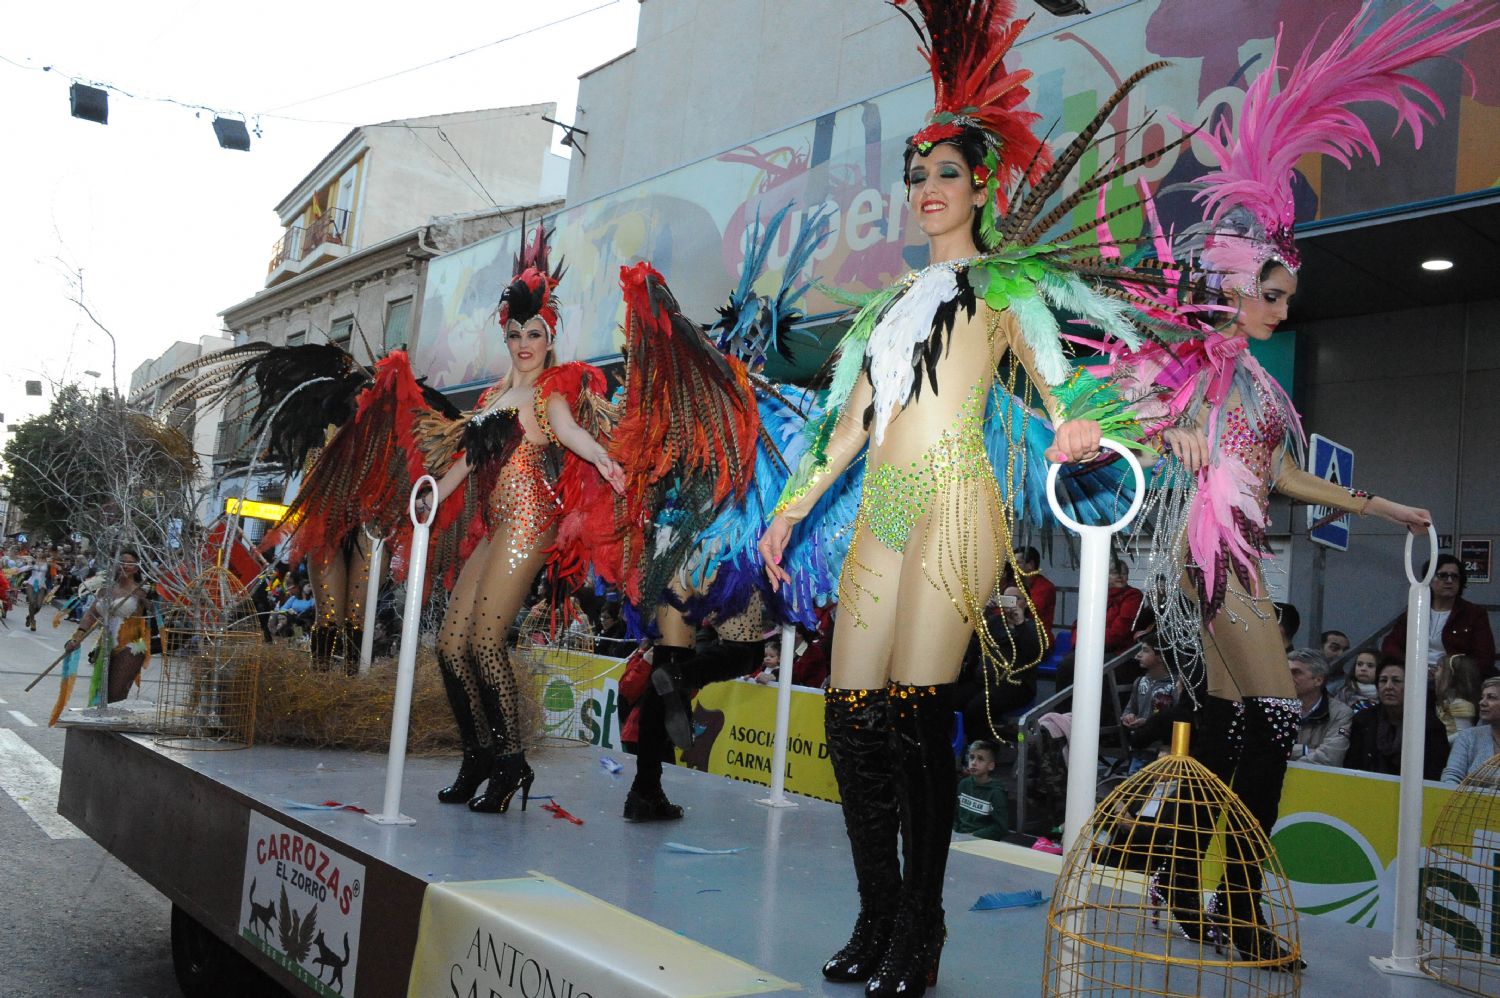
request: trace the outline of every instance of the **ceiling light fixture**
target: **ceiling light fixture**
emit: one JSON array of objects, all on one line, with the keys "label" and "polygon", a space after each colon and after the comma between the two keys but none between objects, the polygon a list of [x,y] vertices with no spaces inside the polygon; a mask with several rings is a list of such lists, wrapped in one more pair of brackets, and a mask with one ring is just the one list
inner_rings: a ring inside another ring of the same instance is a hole
[{"label": "ceiling light fixture", "polygon": [[1438,272],[1450,270],[1454,267],[1453,261],[1441,258],[1433,258],[1423,261],[1421,264],[1422,269],[1431,272]]}]

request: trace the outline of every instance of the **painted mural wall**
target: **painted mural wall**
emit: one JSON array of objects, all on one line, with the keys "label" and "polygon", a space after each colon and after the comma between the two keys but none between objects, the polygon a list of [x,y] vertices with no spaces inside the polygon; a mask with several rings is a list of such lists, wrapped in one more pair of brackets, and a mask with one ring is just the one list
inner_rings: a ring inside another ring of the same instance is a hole
[{"label": "painted mural wall", "polygon": [[[622,311],[618,267],[646,258],[664,273],[688,314],[708,319],[727,295],[741,262],[746,225],[794,202],[793,224],[786,226],[764,283],[776,281],[799,215],[812,206],[829,204],[833,234],[819,252],[813,275],[822,282],[853,291],[874,290],[925,261],[925,245],[909,235],[900,161],[905,138],[919,126],[932,96],[925,78],[548,217],[558,251],[567,261],[558,359],[599,359],[616,353]],[[1081,170],[1151,155],[1199,124],[1231,122],[1242,102],[1246,83],[1271,63],[1279,23],[1285,51],[1293,52],[1355,15],[1358,0],[1329,0],[1314,5],[1296,0],[1221,0],[1209,6],[1190,0],[1143,0],[1018,44],[1015,60],[1033,73],[1031,106],[1050,122],[1053,145],[1063,146],[1086,124],[1119,82],[1150,62],[1167,59],[1169,65],[1148,77],[1110,116],[1099,147],[1085,156]],[[1426,63],[1417,73],[1448,109],[1447,118],[1426,128],[1419,151],[1406,135],[1382,141],[1380,164],[1361,160],[1349,171],[1315,157],[1301,164],[1297,215],[1303,223],[1482,192],[1500,178],[1500,33],[1493,33],[1461,53],[1472,75],[1455,60]],[[492,381],[508,364],[496,330],[494,308],[520,239],[511,232],[432,261],[414,362],[440,388]],[[1108,190],[1107,205],[1124,205],[1142,180],[1158,195],[1162,223],[1179,229],[1199,218],[1183,184],[1204,172],[1206,155],[1191,142],[1156,157]],[[1371,111],[1372,132],[1383,139],[1392,132],[1392,115]],[[1139,234],[1141,219],[1128,214],[1113,226],[1120,237]],[[1097,206],[1081,205],[1062,226],[1088,221]],[[806,304],[810,314],[832,307],[815,291]],[[671,106],[643,107],[637,113],[674,114]],[[1400,5],[1376,0],[1379,17]]]}]

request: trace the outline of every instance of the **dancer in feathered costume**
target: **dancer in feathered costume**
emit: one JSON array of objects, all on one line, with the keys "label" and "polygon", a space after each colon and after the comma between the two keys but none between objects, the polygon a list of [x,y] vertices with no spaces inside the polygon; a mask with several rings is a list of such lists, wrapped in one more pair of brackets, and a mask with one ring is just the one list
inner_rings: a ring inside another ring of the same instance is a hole
[{"label": "dancer in feathered costume", "polygon": [[150,592],[145,583],[137,551],[125,548],[120,553],[115,577],[108,585],[100,588],[74,634],[65,642],[59,695],[49,718],[49,726],[56,724],[72,693],[78,669],[82,644],[87,635],[97,629],[100,633],[92,654],[93,671],[88,698],[90,704],[99,706],[124,700],[150,659]]},{"label": "dancer in feathered costume", "polygon": [[[941,894],[956,797],[948,696],[968,643],[1011,555],[1015,513],[1039,508],[1041,459],[1027,449],[1051,436],[1026,404],[1035,399],[1057,430],[1050,454],[1063,460],[1088,461],[1098,452],[1102,421],[1114,436],[1134,437],[1109,387],[1071,375],[1053,306],[1124,339],[1136,339],[1130,294],[1099,289],[1087,279],[1134,276],[1097,257],[1097,247],[1076,244],[1093,224],[1044,242],[1040,238],[1090,194],[1139,164],[1124,164],[1090,175],[1045,214],[1043,210],[1121,99],[1154,65],[1131,77],[1057,159],[1031,131],[1038,116],[1023,109],[1029,73],[1007,71],[1003,57],[1024,27],[1009,2],[917,2],[927,33],[917,26],[935,82],[936,102],[927,124],[907,143],[905,176],[911,212],[929,244],[931,265],[868,299],[839,348],[824,417],[759,546],[775,585],[792,582],[783,562],[794,530],[861,450],[868,451],[853,545],[843,568],[825,716],[830,753],[842,800],[861,901],[853,937],[823,968],[830,980],[865,980],[869,995],[918,995],[934,980],[945,934]],[[1012,670],[1031,666],[995,644],[982,625],[978,630],[990,667]],[[903,841],[904,870],[896,857],[898,827]],[[1078,412],[1106,418],[1067,419]]]},{"label": "dancer in feathered costume", "polygon": [[[672,761],[672,745],[691,746],[690,695],[707,684],[743,676],[759,667],[767,622],[802,622],[815,626],[815,608],[831,599],[836,575],[825,566],[840,563],[848,534],[835,523],[842,508],[844,527],[853,519],[854,505],[831,496],[823,510],[804,525],[809,536],[807,584],[773,595],[766,586],[755,545],[766,518],[785,484],[789,464],[798,458],[804,416],[788,397],[798,390],[774,385],[759,376],[767,355],[773,350],[790,359],[789,335],[800,316],[797,305],[807,288],[799,276],[827,231],[825,217],[817,212],[807,218],[792,243],[778,293],[761,297],[753,291],[790,204],[762,227],[758,219],[747,235],[747,251],[741,279],[714,324],[695,337],[686,318],[669,311],[659,329],[637,319],[632,328],[644,352],[662,349],[664,340],[723,354],[724,368],[709,360],[701,369],[716,373],[732,410],[748,417],[748,431],[735,441],[755,440],[749,462],[733,456],[748,487],[731,489],[717,501],[693,472],[663,474],[651,488],[654,505],[645,533],[630,542],[640,552],[625,574],[624,589],[635,611],[655,625],[652,683],[637,704],[636,776],[625,805],[626,820],[670,820],[682,817],[682,809],[668,800],[661,786],[661,762]],[[614,448],[628,466],[643,452],[631,450],[633,411],[628,409]],[[639,394],[640,417],[661,419],[663,410],[688,399],[669,398],[650,406]],[[696,628],[712,624],[719,640],[695,650]]]},{"label": "dancer in feathered costume", "polygon": [[[623,485],[622,473],[599,438],[604,429],[597,419],[605,390],[603,372],[584,363],[552,364],[558,317],[556,294],[562,267],[550,271],[544,233],[539,228],[536,238],[517,259],[516,276],[502,294],[498,312],[511,362],[511,372],[482,395],[475,411],[444,427],[406,402],[406,411],[427,422],[404,433],[411,472],[447,467],[439,483],[438,525],[450,532],[455,526],[464,528],[470,546],[450,595],[436,648],[444,682],[465,749],[457,780],[437,795],[445,803],[468,802],[471,811],[505,812],[517,790],[523,792],[523,809],[534,777],[520,742],[519,689],[506,646],[508,629],[547,558],[561,517],[569,502],[597,501]],[[403,379],[408,395],[415,384],[407,373]],[[474,795],[487,778],[486,793]]]},{"label": "dancer in feathered costume", "polygon": [[[1135,413],[1171,455],[1156,471],[1145,511],[1154,525],[1146,587],[1160,630],[1184,652],[1178,660],[1201,662],[1207,685],[1194,726],[1194,754],[1236,791],[1269,835],[1278,813],[1282,783],[1301,714],[1285,663],[1282,638],[1262,573],[1271,489],[1300,502],[1386,519],[1419,533],[1432,522],[1428,511],[1333,485],[1301,469],[1303,435],[1299,416],[1285,392],[1247,351],[1250,341],[1270,340],[1297,289],[1299,257],[1293,238],[1292,168],[1304,154],[1323,154],[1347,165],[1355,156],[1379,154],[1367,127],[1348,105],[1373,99],[1390,105],[1420,145],[1423,124],[1443,111],[1433,92],[1403,70],[1422,60],[1449,52],[1497,24],[1493,2],[1464,2],[1436,14],[1427,3],[1408,5],[1372,31],[1368,7],[1317,55],[1310,47],[1285,71],[1278,46],[1268,69],[1250,83],[1234,129],[1224,125],[1202,139],[1217,161],[1196,195],[1208,217],[1192,238],[1196,262],[1218,294],[1196,313],[1204,334],[1171,345],[1119,350],[1113,366],[1115,384],[1137,401]],[[1298,960],[1265,926],[1257,884],[1224,884],[1231,941],[1242,954],[1290,970]],[[1219,931],[1201,909],[1195,857],[1190,870],[1170,870],[1165,885],[1179,927],[1201,941]],[[1248,871],[1252,863],[1230,863],[1230,871]],[[1163,237],[1158,255],[1173,256]]]}]

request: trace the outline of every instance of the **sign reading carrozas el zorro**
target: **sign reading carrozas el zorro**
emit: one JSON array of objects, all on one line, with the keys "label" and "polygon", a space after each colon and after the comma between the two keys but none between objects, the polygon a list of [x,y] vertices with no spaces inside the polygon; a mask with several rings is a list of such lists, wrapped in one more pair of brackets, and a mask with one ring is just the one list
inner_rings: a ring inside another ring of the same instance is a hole
[{"label": "sign reading carrozas el zorro", "polygon": [[[709,321],[739,272],[745,226],[793,201],[801,211],[827,204],[832,235],[819,251],[813,277],[849,291],[873,290],[926,260],[920,233],[909,233],[901,164],[904,142],[930,106],[930,82],[924,78],[686,166],[551,215],[556,252],[567,260],[558,360],[600,358],[617,352],[621,307],[618,267],[647,258],[665,275],[688,315]],[[1112,115],[1102,145],[1086,154],[1080,168],[1090,170],[1107,161],[1132,162],[1183,135],[1182,123],[1212,122],[1238,113],[1247,81],[1268,64],[1279,25],[1285,51],[1300,51],[1321,28],[1353,18],[1360,0],[1277,0],[1239,5],[1235,18],[1203,18],[1198,0],[1143,0],[1046,33],[1028,33],[1014,51],[1020,67],[1033,71],[1031,108],[1039,113],[1055,148],[1065,146],[1122,79],[1149,62],[1165,58],[1172,65],[1148,78]],[[1414,71],[1447,108],[1447,117],[1425,128],[1420,150],[1408,140],[1381,142],[1381,162],[1359,160],[1348,170],[1304,161],[1296,188],[1299,221],[1340,217],[1466,194],[1492,186],[1500,175],[1500,145],[1486,140],[1500,118],[1500,32],[1471,42],[1461,55],[1472,73],[1473,90],[1456,60],[1431,60]],[[520,238],[510,232],[432,261],[413,359],[416,370],[442,389],[492,380],[506,372],[509,362],[495,320],[495,307]],[[1205,172],[1207,155],[1189,143],[1154,158],[1107,189],[1106,206],[1114,209],[1135,196],[1138,180],[1154,191],[1173,189]],[[1162,224],[1179,231],[1202,216],[1186,192],[1175,192],[1159,199]],[[766,286],[777,281],[798,218],[793,215],[769,263]],[[1098,207],[1091,199],[1059,222],[1059,227],[1088,223]],[[1111,223],[1118,237],[1139,233],[1140,217],[1131,213]],[[1370,111],[1372,132],[1381,137],[1391,132],[1388,112]],[[830,307],[816,291],[806,303],[811,314]]]},{"label": "sign reading carrozas el zorro", "polygon": [[331,996],[354,995],[366,868],[319,841],[252,810],[249,821],[239,923],[241,938],[262,952],[318,995]]}]

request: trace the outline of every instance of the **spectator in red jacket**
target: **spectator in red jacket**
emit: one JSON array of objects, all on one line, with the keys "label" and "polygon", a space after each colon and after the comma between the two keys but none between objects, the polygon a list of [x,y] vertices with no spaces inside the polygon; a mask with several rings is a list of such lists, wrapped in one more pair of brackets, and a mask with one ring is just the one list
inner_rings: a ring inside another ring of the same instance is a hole
[{"label": "spectator in red jacket", "polygon": [[1056,610],[1056,586],[1040,573],[1040,552],[1034,546],[1015,549],[1015,558],[1023,576],[1021,582],[1035,610],[1034,618],[1045,638],[1048,649],[1053,646],[1053,626]]},{"label": "spectator in red jacket", "polygon": [[1108,586],[1105,633],[1105,656],[1107,660],[1130,648],[1135,642],[1136,625],[1143,599],[1142,591],[1129,585],[1129,569],[1123,558],[1112,558]]},{"label": "spectator in red jacket", "polygon": [[[1462,598],[1467,579],[1462,563],[1452,554],[1438,555],[1436,570],[1430,586],[1431,592],[1427,663],[1431,669],[1445,653],[1467,655],[1473,660],[1481,680],[1495,675],[1495,642],[1486,611]],[[1382,643],[1381,650],[1384,655],[1404,660],[1408,616],[1404,611]]]}]

